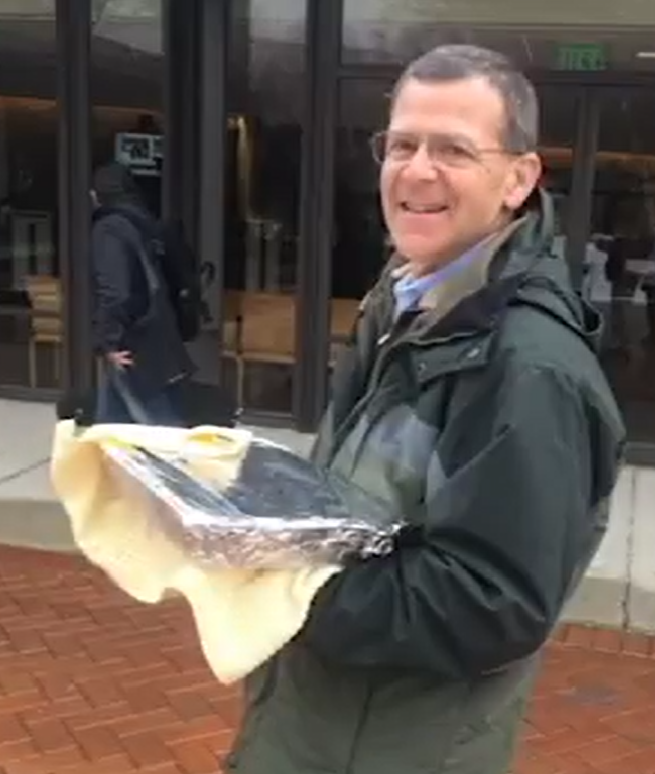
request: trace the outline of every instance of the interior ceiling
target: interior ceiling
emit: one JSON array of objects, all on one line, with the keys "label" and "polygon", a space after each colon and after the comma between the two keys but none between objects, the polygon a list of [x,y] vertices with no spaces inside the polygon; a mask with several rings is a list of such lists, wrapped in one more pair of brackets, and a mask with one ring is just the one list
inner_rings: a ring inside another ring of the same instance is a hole
[{"label": "interior ceiling", "polygon": [[655,60],[637,58],[638,52],[655,50],[655,27],[647,28],[642,27],[615,29],[599,27],[576,28],[484,25],[467,26],[451,24],[413,25],[379,28],[380,35],[355,38],[346,36],[344,43],[344,61],[351,63],[404,63],[435,46],[450,43],[464,43],[484,46],[502,51],[524,68],[553,69],[557,67],[559,50],[566,45],[592,44],[602,47],[608,69],[655,72]]},{"label": "interior ceiling", "polygon": [[[655,50],[655,27],[611,30],[604,28],[572,29],[490,25],[473,27],[459,24],[409,25],[394,25],[393,40],[377,37],[377,48],[366,51],[344,50],[344,60],[377,63],[387,61],[400,69],[405,62],[436,43],[467,42],[490,46],[508,53],[523,67],[548,70],[556,66],[558,46],[574,43],[600,43],[605,49],[608,68],[615,71],[641,71],[653,73],[655,86],[655,59],[638,59],[637,52]],[[123,90],[138,86],[138,100],[148,83],[159,84],[162,76],[159,19],[134,19],[121,23],[105,14],[95,31],[93,53],[97,79],[101,72]],[[257,38],[250,49],[251,88],[263,112],[272,112],[291,121],[300,120],[302,79],[305,59],[303,42]],[[655,149],[655,89],[637,92],[616,90],[603,113],[601,131],[603,142],[613,149],[652,153]],[[0,25],[0,62],[5,82],[9,74],[38,69],[41,83],[41,69],[54,66],[56,50],[54,21],[12,21],[3,19]],[[354,127],[377,128],[384,119],[386,108],[384,96],[391,86],[391,81],[346,81],[342,86],[342,122]],[[545,109],[544,134],[558,145],[574,136],[574,102],[570,89],[541,89]],[[37,83],[24,93],[38,96]],[[655,0],[647,0],[652,13],[655,18]],[[143,6],[150,6],[154,0],[143,0]],[[297,91],[298,98],[288,98]]]},{"label": "interior ceiling", "polygon": [[[438,44],[460,42],[479,44],[503,51],[523,67],[545,69],[557,68],[559,50],[563,45],[580,44],[599,44],[604,51],[607,69],[655,72],[655,59],[638,59],[637,54],[643,51],[655,51],[655,0],[648,0],[653,16],[653,25],[613,28],[604,26],[580,27],[480,24],[386,22],[377,20],[354,35],[346,25],[343,58],[345,62],[396,63],[401,66],[419,54]],[[94,25],[94,39],[111,41],[130,49],[133,55],[162,56],[161,19],[136,14],[132,19],[121,18],[106,11],[98,16]],[[24,52],[32,49],[36,55],[45,50],[55,50],[55,19],[23,20],[3,18],[0,26],[1,54],[14,50]],[[297,60],[296,48],[302,44],[302,25],[288,25],[278,20],[276,24],[260,25],[254,32],[252,52],[259,61],[265,61],[276,69],[285,69],[285,50],[288,45],[291,58]],[[277,27],[284,28],[284,36],[278,37]],[[152,4],[152,0],[141,0],[144,5]]]},{"label": "interior ceiling", "polygon": [[607,58],[607,65],[612,69],[648,69],[655,72],[655,62],[637,58],[638,52],[655,50],[655,30],[646,30],[639,28],[618,31],[599,28],[587,28],[583,30],[519,28],[511,29],[501,29],[489,27],[485,29],[468,28],[459,30],[459,34],[473,43],[484,45],[499,49],[524,66],[547,69],[553,68],[557,62],[557,54],[560,48],[567,45],[590,44],[602,46]]},{"label": "interior ceiling", "polygon": [[525,26],[548,25],[558,25],[564,28],[575,27],[586,28],[592,19],[595,24],[611,27],[630,25],[655,25],[655,4],[650,0],[551,0],[544,2],[533,0],[345,0],[344,14],[346,26],[354,29],[377,23],[408,24],[437,24],[448,23],[464,25],[485,24],[519,24]]}]

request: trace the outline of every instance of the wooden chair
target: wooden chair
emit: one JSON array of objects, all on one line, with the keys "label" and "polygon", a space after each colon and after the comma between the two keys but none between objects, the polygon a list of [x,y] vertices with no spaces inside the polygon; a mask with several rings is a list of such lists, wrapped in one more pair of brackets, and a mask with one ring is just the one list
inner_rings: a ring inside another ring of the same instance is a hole
[{"label": "wooden chair", "polygon": [[243,407],[245,378],[245,369],[247,365],[253,363],[275,365],[293,365],[295,361],[295,296],[290,294],[257,292],[253,293],[247,292],[241,294],[239,308],[240,315],[238,353],[236,358],[237,374],[237,395],[240,407]]},{"label": "wooden chair", "polygon": [[[225,296],[226,302],[223,333],[223,356],[234,361],[236,369],[237,397],[239,408],[243,407],[245,388],[245,369],[248,364],[255,363],[294,366],[296,340],[295,295],[288,293],[276,293],[228,291]],[[334,363],[338,348],[349,336],[358,313],[360,301],[353,299],[331,299],[331,343],[330,366]]]},{"label": "wooden chair", "polygon": [[50,345],[54,347],[55,363],[55,377],[58,383],[61,373],[61,355],[63,340],[63,302],[61,284],[59,278],[43,275],[33,275],[25,277],[25,288],[30,301],[32,311],[29,347],[29,378],[31,387],[37,387],[38,373],[37,355],[39,345]]}]

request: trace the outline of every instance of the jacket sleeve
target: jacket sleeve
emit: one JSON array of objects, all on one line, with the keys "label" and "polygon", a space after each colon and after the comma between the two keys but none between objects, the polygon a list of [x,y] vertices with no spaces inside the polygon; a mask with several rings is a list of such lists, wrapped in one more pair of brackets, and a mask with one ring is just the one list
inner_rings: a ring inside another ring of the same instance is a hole
[{"label": "jacket sleeve", "polygon": [[502,376],[495,385],[486,384],[443,434],[444,457],[455,461],[427,505],[426,525],[410,540],[402,541],[391,555],[354,564],[328,582],[316,598],[302,636],[322,656],[345,666],[424,669],[448,679],[466,679],[503,667],[538,650],[548,637],[570,592],[594,554],[606,526],[607,501],[616,478],[620,455],[619,418],[613,427],[605,406],[594,406],[567,377],[554,371],[534,368]]},{"label": "jacket sleeve", "polygon": [[120,351],[125,348],[125,334],[130,322],[131,284],[131,257],[124,238],[108,224],[101,222],[93,229],[91,239],[91,251],[95,292],[94,323],[96,346],[102,352]]}]

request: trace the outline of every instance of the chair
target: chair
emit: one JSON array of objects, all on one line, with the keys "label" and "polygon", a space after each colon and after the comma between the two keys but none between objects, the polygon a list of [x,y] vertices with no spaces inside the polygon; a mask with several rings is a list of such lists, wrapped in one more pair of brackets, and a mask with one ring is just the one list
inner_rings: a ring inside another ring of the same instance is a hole
[{"label": "chair", "polygon": [[61,284],[59,278],[43,275],[33,275],[25,277],[25,288],[30,301],[32,312],[29,345],[29,379],[31,388],[36,388],[38,379],[38,366],[37,362],[38,346],[45,344],[54,346],[55,361],[54,366],[56,379],[58,382],[61,374],[61,352],[63,341],[63,302]]},{"label": "chair", "polygon": [[[283,293],[249,292],[227,291],[226,296],[223,335],[223,356],[236,362],[237,399],[239,408],[243,408],[245,388],[245,368],[250,363],[294,366],[296,358],[296,314],[295,295]],[[336,348],[346,340],[351,331],[359,310],[359,301],[352,299],[331,299],[331,340],[330,367],[336,358]]]},{"label": "chair", "polygon": [[278,365],[293,365],[295,361],[295,296],[288,294],[257,292],[253,293],[247,292],[241,294],[239,309],[239,342],[236,360],[237,372],[237,395],[240,407],[243,407],[246,364],[251,363]]}]

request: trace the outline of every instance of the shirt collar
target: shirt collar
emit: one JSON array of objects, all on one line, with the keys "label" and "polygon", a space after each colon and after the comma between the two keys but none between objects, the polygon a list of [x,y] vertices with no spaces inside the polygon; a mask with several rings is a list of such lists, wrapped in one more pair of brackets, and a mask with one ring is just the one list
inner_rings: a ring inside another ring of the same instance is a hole
[{"label": "shirt collar", "polygon": [[408,263],[395,269],[392,273],[396,316],[415,307],[424,295],[434,287],[446,281],[469,265],[478,257],[482,242],[478,244],[450,263],[428,274],[416,277],[411,274],[410,267]]}]

